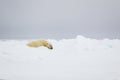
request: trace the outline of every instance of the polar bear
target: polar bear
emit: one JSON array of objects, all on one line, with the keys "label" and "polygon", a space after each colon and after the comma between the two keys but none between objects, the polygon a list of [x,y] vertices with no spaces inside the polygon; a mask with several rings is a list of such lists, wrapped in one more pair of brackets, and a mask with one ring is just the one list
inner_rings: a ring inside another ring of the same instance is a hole
[{"label": "polar bear", "polygon": [[27,46],[32,47],[37,47],[35,48],[42,46],[47,47],[49,49],[53,49],[53,47],[47,40],[41,39],[42,40],[37,40],[31,41],[27,43]]}]

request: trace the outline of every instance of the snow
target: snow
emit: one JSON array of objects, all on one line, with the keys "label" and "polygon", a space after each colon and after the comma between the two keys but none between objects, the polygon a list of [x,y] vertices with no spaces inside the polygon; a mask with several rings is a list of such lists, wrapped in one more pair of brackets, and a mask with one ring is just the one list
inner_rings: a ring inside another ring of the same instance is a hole
[{"label": "snow", "polygon": [[54,48],[53,50],[48,49],[45,47],[33,48],[26,46],[26,43],[30,40],[0,40],[0,80],[120,80],[120,41],[119,39],[115,39],[109,40],[111,39],[106,39],[100,40],[87,38],[82,36],[78,36],[74,39],[64,39],[60,40],[48,39],[52,44]]}]

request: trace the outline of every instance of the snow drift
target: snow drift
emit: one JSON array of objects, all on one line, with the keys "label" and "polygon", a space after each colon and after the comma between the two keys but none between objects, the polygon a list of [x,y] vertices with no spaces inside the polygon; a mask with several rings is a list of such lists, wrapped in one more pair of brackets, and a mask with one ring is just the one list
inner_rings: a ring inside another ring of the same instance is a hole
[{"label": "snow drift", "polygon": [[74,39],[67,39],[57,40],[49,39],[49,40],[52,44],[54,48],[53,50],[50,50],[44,47],[34,48],[33,48],[26,46],[26,43],[30,40],[1,40],[0,43],[0,79],[7,80],[120,80],[120,40],[116,39],[111,40],[109,39],[98,40],[94,39],[86,38],[82,36],[78,36]]}]

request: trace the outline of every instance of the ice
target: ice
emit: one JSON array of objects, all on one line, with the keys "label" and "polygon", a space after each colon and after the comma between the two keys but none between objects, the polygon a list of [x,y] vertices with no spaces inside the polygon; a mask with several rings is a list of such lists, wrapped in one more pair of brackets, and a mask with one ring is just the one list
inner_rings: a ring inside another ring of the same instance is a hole
[{"label": "ice", "polygon": [[119,39],[115,39],[109,40],[111,39],[104,39],[100,40],[88,38],[82,36],[78,36],[74,39],[64,39],[60,40],[48,39],[52,44],[54,48],[53,50],[50,50],[45,47],[33,48],[26,46],[26,43],[30,40],[4,40],[6,41],[1,40],[0,43],[0,80],[48,80],[120,80],[120,41]]}]

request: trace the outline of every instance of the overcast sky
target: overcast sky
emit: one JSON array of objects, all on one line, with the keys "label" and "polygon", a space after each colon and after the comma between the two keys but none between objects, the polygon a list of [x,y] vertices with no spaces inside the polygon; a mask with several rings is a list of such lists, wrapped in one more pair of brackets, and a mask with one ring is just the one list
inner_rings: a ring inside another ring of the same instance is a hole
[{"label": "overcast sky", "polygon": [[120,0],[0,0],[0,38],[3,39],[19,39],[38,38],[52,38],[57,39],[68,38],[72,38],[78,36],[76,35],[81,35],[92,38],[99,38],[97,39],[106,38],[119,38],[120,40]]}]

